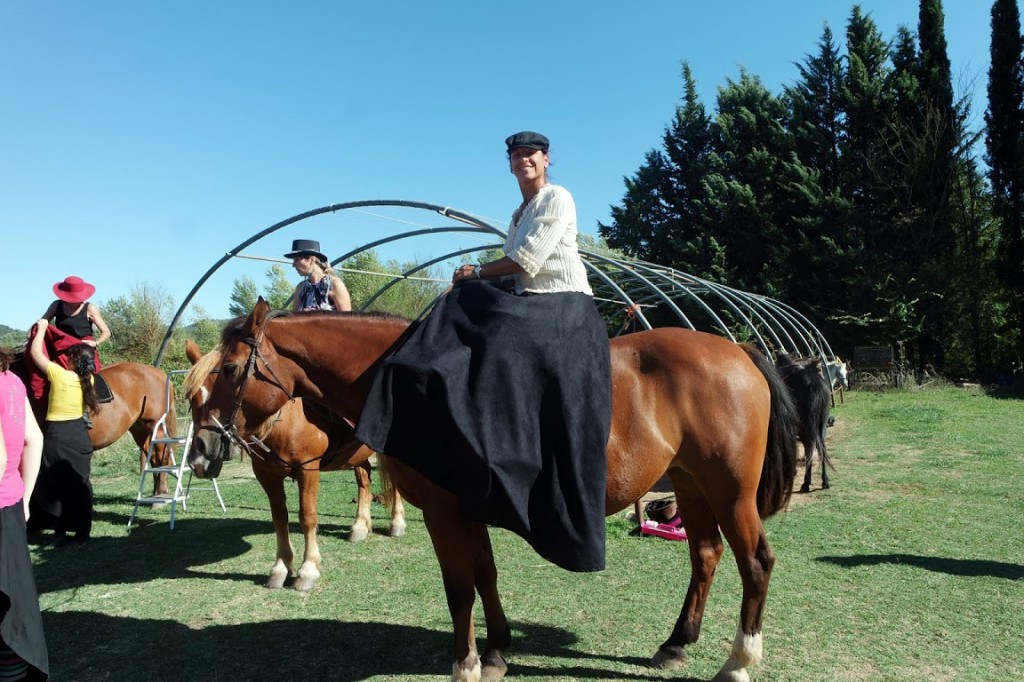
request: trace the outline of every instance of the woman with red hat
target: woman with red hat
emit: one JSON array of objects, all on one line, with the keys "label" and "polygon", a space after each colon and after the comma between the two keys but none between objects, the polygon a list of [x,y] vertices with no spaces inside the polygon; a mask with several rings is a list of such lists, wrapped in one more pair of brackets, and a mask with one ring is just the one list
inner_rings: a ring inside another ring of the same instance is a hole
[{"label": "woman with red hat", "polygon": [[[95,291],[95,286],[76,276],[70,276],[52,286],[58,300],[53,301],[42,318],[52,323],[61,331],[80,340],[94,349],[110,338],[110,332],[97,306],[87,301]],[[96,369],[100,369],[99,355],[97,351],[95,359]],[[99,336],[94,336],[94,329],[99,331]]]}]

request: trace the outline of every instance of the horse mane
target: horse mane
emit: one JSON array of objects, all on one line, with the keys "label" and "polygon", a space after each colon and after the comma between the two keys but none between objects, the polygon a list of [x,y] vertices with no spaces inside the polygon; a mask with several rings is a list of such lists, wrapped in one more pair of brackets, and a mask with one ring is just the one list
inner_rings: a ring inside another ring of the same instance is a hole
[{"label": "horse mane", "polygon": [[185,377],[183,385],[183,390],[186,398],[190,399],[198,393],[202,388],[207,379],[214,369],[219,365],[221,357],[221,351],[218,349],[204,355],[194,364]]},{"label": "horse mane", "polygon": [[[411,319],[403,315],[381,311],[326,311],[320,310],[299,312],[281,309],[270,310],[264,322],[268,324],[271,320],[284,317],[307,317],[342,316],[366,319],[394,320],[411,324]],[[226,323],[221,333],[221,348],[226,347],[238,335],[248,318],[247,315],[234,318]]]}]

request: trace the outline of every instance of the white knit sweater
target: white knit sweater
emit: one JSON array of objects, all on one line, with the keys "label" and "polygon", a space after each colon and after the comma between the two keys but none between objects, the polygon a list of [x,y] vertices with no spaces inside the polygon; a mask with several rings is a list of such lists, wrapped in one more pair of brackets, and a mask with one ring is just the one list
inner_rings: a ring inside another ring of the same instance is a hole
[{"label": "white knit sweater", "polygon": [[504,249],[505,254],[523,268],[524,272],[516,276],[516,292],[548,293],[572,291],[593,295],[587,279],[586,270],[578,251],[577,240],[576,207],[571,194],[561,186],[549,184],[541,188],[521,213],[511,221]]}]

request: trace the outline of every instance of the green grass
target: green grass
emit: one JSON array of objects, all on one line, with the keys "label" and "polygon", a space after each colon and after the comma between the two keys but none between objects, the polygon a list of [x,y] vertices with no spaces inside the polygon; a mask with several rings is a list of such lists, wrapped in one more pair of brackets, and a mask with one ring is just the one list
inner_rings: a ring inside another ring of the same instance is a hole
[{"label": "green grass", "polygon": [[[880,393],[848,392],[828,437],[835,468],[832,490],[796,496],[790,510],[767,521],[768,534],[777,556],[764,622],[765,659],[752,676],[761,681],[1007,680],[1024,678],[1024,493],[1019,482],[1024,464],[1024,403],[960,389]],[[222,514],[211,493],[197,492],[171,532],[167,510],[142,509],[139,525],[128,534],[125,529],[138,481],[136,455],[124,440],[95,457],[94,482],[97,499],[93,541],[83,546],[32,546],[55,680],[384,680],[415,681],[447,679],[451,649],[450,626],[436,563],[418,511],[409,507],[409,532],[403,539],[388,538],[385,509],[375,505],[375,535],[355,546],[345,541],[354,510],[355,484],[347,471],[323,476],[321,486],[322,583],[310,594],[262,588],[275,551],[266,500],[245,463],[230,462],[220,480],[228,511]],[[684,543],[634,536],[632,523],[619,515],[608,520],[608,570],[588,576],[566,573],[540,560],[519,538],[500,530],[493,533],[503,599],[517,639],[509,653],[510,680],[710,680],[726,657],[737,626],[740,588],[731,554],[724,556],[709,603],[700,642],[691,649],[689,666],[676,674],[647,669],[645,662],[666,637],[678,613],[690,572]],[[290,483],[289,504],[295,510],[297,489]],[[301,535],[293,534],[293,543],[301,553]],[[484,626],[477,606],[478,636]]]}]

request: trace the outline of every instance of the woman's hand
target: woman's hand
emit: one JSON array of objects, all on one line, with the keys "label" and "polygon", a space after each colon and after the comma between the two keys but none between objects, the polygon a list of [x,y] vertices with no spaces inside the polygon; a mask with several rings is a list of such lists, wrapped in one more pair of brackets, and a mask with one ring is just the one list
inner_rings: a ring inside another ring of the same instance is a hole
[{"label": "woman's hand", "polygon": [[98,344],[95,340],[89,339],[80,341],[84,344],[89,346],[93,348],[96,348]]},{"label": "woman's hand", "polygon": [[472,264],[464,264],[454,271],[452,281],[453,283],[467,279],[475,279],[480,277],[479,272],[479,267]]},{"label": "woman's hand", "polygon": [[49,324],[48,320],[44,319],[40,319],[35,323],[36,332],[40,334],[45,333],[46,330]]}]

